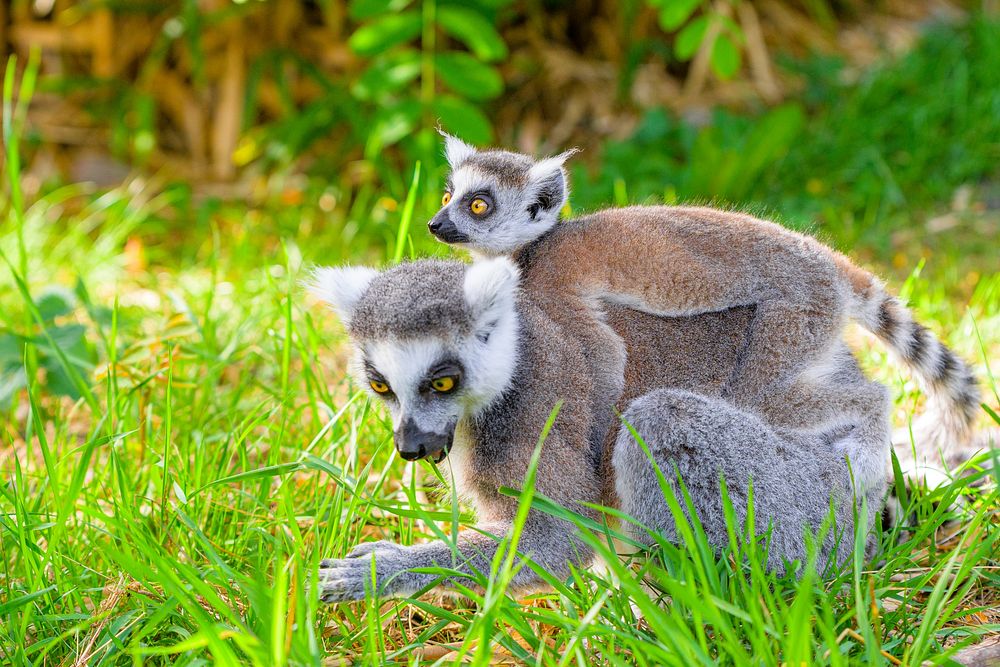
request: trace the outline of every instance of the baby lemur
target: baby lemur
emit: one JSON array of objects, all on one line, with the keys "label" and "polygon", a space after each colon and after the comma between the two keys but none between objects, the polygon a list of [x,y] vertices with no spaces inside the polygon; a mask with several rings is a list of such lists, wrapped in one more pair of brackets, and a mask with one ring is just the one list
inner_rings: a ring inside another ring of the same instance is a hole
[{"label": "baby lemur", "polygon": [[[425,260],[396,266],[382,273],[359,267],[318,269],[311,290],[338,312],[354,345],[349,371],[388,408],[392,418],[395,444],[402,458],[444,460],[459,493],[475,505],[479,526],[459,533],[456,552],[445,541],[405,546],[383,541],[360,545],[345,558],[322,561],[320,573],[321,598],[329,602],[362,599],[370,583],[374,557],[376,594],[407,595],[436,583],[438,575],[413,571],[436,566],[453,570],[440,584],[475,586],[475,574],[488,574],[500,539],[509,535],[518,500],[498,492],[501,487],[522,488],[539,434],[557,401],[563,402],[540,453],[534,490],[560,504],[595,519],[595,512],[582,503],[614,504],[652,530],[675,536],[675,525],[649,459],[627,429],[619,430],[613,447],[595,454],[589,442],[596,418],[594,407],[610,401],[587,356],[587,344],[578,334],[585,326],[565,327],[569,314],[561,302],[539,302],[536,296],[518,289],[518,270],[508,258],[495,258],[471,264]],[[677,388],[657,389],[631,401],[623,416],[643,437],[662,472],[675,485],[675,471],[681,474],[710,540],[720,546],[728,543],[718,477],[724,475],[739,522],[747,516],[751,478],[757,529],[771,528],[770,567],[806,556],[804,531],[815,531],[829,514],[832,499],[836,529],[821,545],[823,560],[842,561],[851,551],[854,507],[851,474],[842,455],[834,453],[823,436],[810,431],[780,430],[718,398]],[[744,341],[732,324],[749,322],[750,310],[716,314],[666,322],[667,330],[685,340],[685,352],[663,361],[665,367],[631,374],[634,392],[643,392],[646,385],[663,386],[665,372],[677,386],[712,392],[735,362]],[[530,511],[517,548],[546,570],[565,579],[571,565],[587,565],[593,557],[571,524],[534,509]],[[517,568],[510,591],[519,595],[543,586],[543,579],[530,567]],[[645,529],[630,525],[625,528],[641,541],[652,541]]]},{"label": "baby lemur", "polygon": [[[573,317],[601,319],[610,304],[659,316],[688,316],[742,307],[755,309],[745,348],[721,393],[737,406],[762,414],[770,423],[804,426],[795,409],[802,402],[829,404],[831,421],[838,412],[885,410],[885,399],[873,393],[863,398],[828,379],[843,364],[856,364],[841,343],[846,320],[854,320],[881,339],[914,374],[928,398],[928,409],[914,425],[913,433],[928,453],[967,441],[978,407],[977,382],[968,367],[890,294],[876,277],[815,239],[742,213],[699,207],[642,206],[603,210],[557,224],[570,190],[563,164],[572,152],[537,161],[526,155],[500,150],[479,150],[445,134],[446,156],[451,168],[440,212],[429,222],[429,230],[441,241],[470,250],[476,256],[511,255],[521,268],[524,289],[542,300],[573,301],[580,305]],[[847,454],[885,436],[874,432],[858,433],[842,447]],[[886,456],[880,469],[865,472],[863,477],[884,475]],[[608,345],[604,340],[592,342],[595,355]],[[614,367],[605,358],[599,365]]]}]

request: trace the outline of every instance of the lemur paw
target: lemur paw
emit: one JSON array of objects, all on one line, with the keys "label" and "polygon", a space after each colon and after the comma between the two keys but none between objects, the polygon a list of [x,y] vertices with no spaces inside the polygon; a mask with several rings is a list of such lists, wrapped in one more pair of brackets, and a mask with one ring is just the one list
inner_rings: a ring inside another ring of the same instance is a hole
[{"label": "lemur paw", "polygon": [[393,542],[386,540],[379,540],[379,541],[364,543],[358,545],[347,554],[346,558],[350,559],[357,558],[367,555],[376,551],[381,552],[400,551],[406,548]]},{"label": "lemur paw", "polygon": [[[407,560],[403,553],[407,548],[391,542],[379,541],[360,545],[350,552],[346,558],[321,560],[319,572],[319,596],[322,601],[328,603],[363,600],[368,592],[373,595],[390,596],[397,592],[393,590],[387,590],[386,582],[393,582],[407,566]],[[374,583],[372,573],[372,557],[375,561]]]},{"label": "lemur paw", "polygon": [[[372,590],[373,585],[369,559],[328,559],[321,562],[319,573],[319,596],[322,602],[329,603],[365,600],[366,590]],[[377,586],[377,575],[375,583]]]}]

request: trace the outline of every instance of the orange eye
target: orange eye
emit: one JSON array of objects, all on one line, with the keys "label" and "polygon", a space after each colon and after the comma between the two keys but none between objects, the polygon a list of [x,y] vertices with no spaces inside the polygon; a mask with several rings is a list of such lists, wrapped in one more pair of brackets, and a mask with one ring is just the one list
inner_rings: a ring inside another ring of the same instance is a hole
[{"label": "orange eye", "polygon": [[384,394],[389,393],[390,389],[389,385],[383,382],[376,380],[370,380],[370,386],[376,393],[380,394]]},{"label": "orange eye", "polygon": [[444,206],[448,204],[451,200],[452,199],[452,195],[451,193],[447,191],[443,194],[441,203],[443,207]]},{"label": "orange eye", "polygon": [[430,386],[437,392],[442,393],[447,393],[451,391],[455,388],[455,378],[450,376],[433,379]]},{"label": "orange eye", "polygon": [[489,208],[488,203],[482,199],[477,198],[471,202],[470,207],[470,211],[475,215],[480,216],[485,214]]}]

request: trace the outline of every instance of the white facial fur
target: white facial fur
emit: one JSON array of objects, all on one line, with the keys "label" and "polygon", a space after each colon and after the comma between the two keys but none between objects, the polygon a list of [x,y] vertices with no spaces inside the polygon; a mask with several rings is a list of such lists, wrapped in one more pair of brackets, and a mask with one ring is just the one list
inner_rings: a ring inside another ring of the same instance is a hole
[{"label": "white facial fur", "polygon": [[[469,334],[402,338],[389,337],[372,340],[353,340],[355,350],[349,369],[360,385],[366,388],[389,407],[395,429],[411,418],[422,431],[444,433],[455,427],[459,420],[474,416],[503,392],[510,383],[517,360],[518,320],[515,305],[518,286],[518,271],[508,259],[498,258],[466,267],[461,293],[454,294],[455,299],[464,299],[472,320]],[[345,267],[338,269],[320,269],[315,273],[312,290],[331,304],[345,322],[349,323],[360,299],[377,271],[353,267]],[[439,362],[458,361],[462,374],[457,389],[449,394],[428,393],[426,386],[428,374]],[[393,395],[379,395],[371,389],[368,367],[374,368],[390,386]]]},{"label": "white facial fur", "polygon": [[441,132],[445,140],[445,153],[448,163],[453,166],[459,165],[476,153],[476,149],[472,146],[451,135]]},{"label": "white facial fur", "polygon": [[[460,233],[467,237],[469,241],[453,243],[476,254],[486,256],[508,255],[543,235],[558,222],[560,213],[569,196],[569,185],[564,166],[567,159],[577,151],[573,150],[534,163],[527,171],[523,185],[513,185],[498,178],[473,160],[478,153],[475,148],[449,135],[444,135],[446,156],[451,166],[451,200],[443,208]],[[480,192],[489,193],[494,209],[480,220],[467,210],[470,196]],[[547,202],[545,206],[537,207],[539,201]]]}]

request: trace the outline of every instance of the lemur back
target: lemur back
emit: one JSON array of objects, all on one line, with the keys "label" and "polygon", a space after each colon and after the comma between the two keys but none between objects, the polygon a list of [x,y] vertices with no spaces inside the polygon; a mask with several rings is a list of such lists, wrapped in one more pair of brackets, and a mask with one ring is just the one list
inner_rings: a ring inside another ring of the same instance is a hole
[{"label": "lemur back", "polygon": [[723,389],[723,396],[738,406],[759,412],[769,420],[788,420],[786,403],[819,391],[830,404],[848,406],[857,396],[823,380],[831,360],[843,360],[841,337],[847,320],[854,320],[879,337],[916,376],[929,398],[926,413],[913,430],[928,452],[967,441],[977,410],[978,386],[967,366],[913,318],[874,276],[812,238],[745,214],[700,207],[635,207],[605,210],[556,224],[568,194],[563,155],[534,162],[529,156],[497,150],[479,151],[451,137],[446,137],[446,153],[452,169],[443,208],[428,225],[440,240],[469,249],[475,256],[511,254],[524,269],[524,286],[542,302],[575,300],[581,304],[575,317],[587,310],[597,318],[608,302],[654,315],[677,317],[723,311],[735,307],[752,307],[755,311],[744,349]]}]

